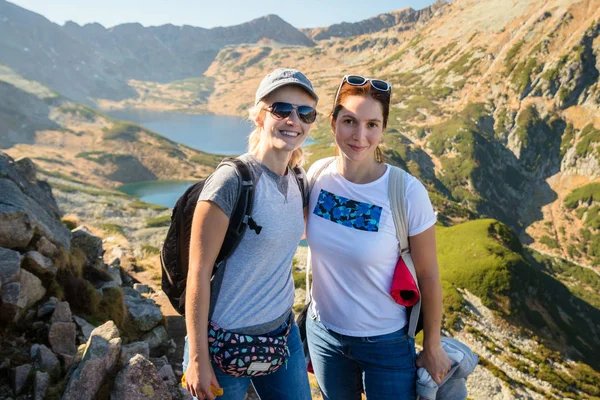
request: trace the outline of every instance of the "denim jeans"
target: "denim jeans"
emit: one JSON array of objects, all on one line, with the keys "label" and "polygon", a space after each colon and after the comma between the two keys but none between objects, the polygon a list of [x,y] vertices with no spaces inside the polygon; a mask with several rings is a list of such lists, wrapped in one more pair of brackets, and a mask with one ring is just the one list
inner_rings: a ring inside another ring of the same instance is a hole
[{"label": "denim jeans", "polygon": [[[294,321],[288,339],[288,346],[290,353],[285,364],[280,367],[277,371],[271,374],[253,378],[247,377],[233,377],[222,372],[216,364],[212,364],[219,385],[224,389],[224,395],[217,398],[221,400],[243,400],[250,384],[252,384],[261,400],[311,400],[311,395],[305,363],[304,354],[297,324]],[[183,368],[185,373],[189,362],[189,351],[188,342],[186,336],[184,353]],[[280,327],[269,333],[270,336],[283,333],[287,328],[287,322]]]},{"label": "denim jeans", "polygon": [[415,384],[416,380],[415,351],[414,340],[408,336],[406,327],[390,334],[368,337],[355,337],[339,334],[326,328],[315,316],[309,308],[307,323],[307,336],[310,355],[315,375],[325,400],[361,400],[361,387],[369,400],[407,400],[416,398]]}]

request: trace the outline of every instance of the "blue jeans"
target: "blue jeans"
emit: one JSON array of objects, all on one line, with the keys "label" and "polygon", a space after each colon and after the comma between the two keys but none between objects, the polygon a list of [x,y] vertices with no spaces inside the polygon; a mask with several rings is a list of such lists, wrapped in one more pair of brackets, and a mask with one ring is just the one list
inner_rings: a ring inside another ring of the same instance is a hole
[{"label": "blue jeans", "polygon": [[[252,384],[261,400],[311,400],[311,393],[305,363],[304,354],[297,324],[294,321],[288,337],[288,346],[290,353],[285,364],[280,367],[277,371],[271,374],[253,378],[247,377],[235,377],[225,374],[213,361],[212,365],[219,385],[224,389],[224,395],[217,398],[221,400],[243,400],[250,384]],[[186,336],[184,353],[183,368],[185,373],[189,362],[189,351],[188,342]],[[270,336],[283,333],[287,328],[287,322],[280,327],[269,333]]]},{"label": "blue jeans", "polygon": [[408,337],[406,328],[389,334],[369,337],[355,337],[339,334],[326,328],[315,316],[309,308],[307,323],[307,336],[310,355],[315,375],[325,400],[361,400],[361,387],[369,400],[404,400],[416,398],[416,375],[414,339]]}]

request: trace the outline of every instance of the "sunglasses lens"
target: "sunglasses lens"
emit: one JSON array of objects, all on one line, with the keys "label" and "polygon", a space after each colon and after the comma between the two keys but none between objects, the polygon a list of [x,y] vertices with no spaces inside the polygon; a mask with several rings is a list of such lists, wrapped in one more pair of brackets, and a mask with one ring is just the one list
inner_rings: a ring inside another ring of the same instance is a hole
[{"label": "sunglasses lens", "polygon": [[371,83],[374,88],[381,91],[388,91],[390,87],[390,86],[386,81],[374,79],[370,81],[372,82]]},{"label": "sunglasses lens", "polygon": [[364,84],[367,81],[364,77],[356,75],[350,75],[346,77],[346,81],[351,85],[360,86]]},{"label": "sunglasses lens", "polygon": [[316,119],[317,114],[316,110],[312,107],[308,106],[301,106],[299,107],[298,108],[298,115],[300,120],[305,123],[313,123]]},{"label": "sunglasses lens", "polygon": [[288,117],[289,117],[293,110],[293,105],[283,102],[276,102],[271,105],[271,113],[276,117],[280,119],[284,119]]}]

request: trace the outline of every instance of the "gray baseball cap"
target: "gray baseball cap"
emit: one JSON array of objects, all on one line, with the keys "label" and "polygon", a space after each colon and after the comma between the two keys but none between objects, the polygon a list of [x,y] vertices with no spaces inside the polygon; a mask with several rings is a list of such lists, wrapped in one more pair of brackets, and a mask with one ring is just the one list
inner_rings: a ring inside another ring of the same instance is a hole
[{"label": "gray baseball cap", "polygon": [[314,90],[310,81],[305,75],[296,69],[286,68],[279,68],[268,74],[261,82],[256,92],[255,99],[255,105],[259,103],[264,98],[277,89],[287,85],[296,85],[301,87],[306,91],[318,102],[318,97]]}]

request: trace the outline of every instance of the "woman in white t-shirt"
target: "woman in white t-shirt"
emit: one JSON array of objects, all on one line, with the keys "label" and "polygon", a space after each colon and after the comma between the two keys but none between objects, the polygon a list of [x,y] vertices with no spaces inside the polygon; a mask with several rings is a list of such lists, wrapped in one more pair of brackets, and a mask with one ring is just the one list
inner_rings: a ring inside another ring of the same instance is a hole
[{"label": "woman in white t-shirt", "polygon": [[312,365],[324,399],[358,400],[363,387],[369,400],[415,398],[416,366],[425,367],[438,384],[450,368],[450,363],[441,346],[440,335],[442,308],[442,294],[436,255],[434,224],[436,220],[426,189],[417,179],[406,173],[405,194],[410,247],[420,287],[424,320],[424,349],[416,359],[414,341],[408,334],[406,309],[394,301],[390,294],[390,287],[399,255],[397,238],[388,193],[389,166],[383,162],[379,144],[388,119],[392,85],[384,81],[353,75],[343,77],[335,97],[331,123],[336,145],[337,158],[317,161],[308,172],[309,180],[316,174],[310,195],[307,237],[311,252],[313,274],[312,301],[307,320],[307,335]]}]

